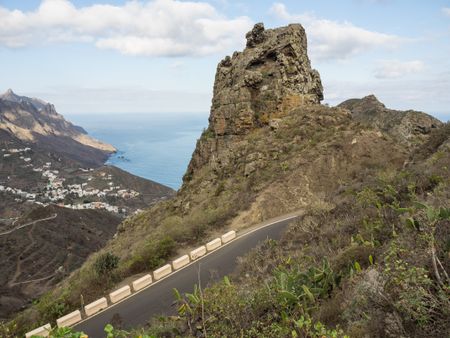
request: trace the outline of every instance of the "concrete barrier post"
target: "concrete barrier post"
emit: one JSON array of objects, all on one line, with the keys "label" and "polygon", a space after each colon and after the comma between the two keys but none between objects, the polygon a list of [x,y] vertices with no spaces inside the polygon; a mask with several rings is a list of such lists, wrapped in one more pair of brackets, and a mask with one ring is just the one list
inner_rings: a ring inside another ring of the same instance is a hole
[{"label": "concrete barrier post", "polygon": [[85,312],[87,316],[90,316],[102,310],[103,309],[107,308],[108,304],[107,303],[107,299],[104,297],[101,298],[85,306]]},{"label": "concrete barrier post", "polygon": [[73,325],[77,323],[82,320],[81,313],[79,310],[76,310],[58,319],[57,320],[57,326],[60,327],[67,327]]},{"label": "concrete barrier post", "polygon": [[236,232],[234,231],[230,231],[225,234],[221,236],[222,243],[224,244],[234,239],[235,237],[236,239]]},{"label": "concrete barrier post", "polygon": [[25,337],[28,338],[34,336],[48,337],[51,330],[51,325],[49,324],[45,324],[47,325],[42,326],[31,331],[25,334]]},{"label": "concrete barrier post", "polygon": [[202,246],[198,248],[193,250],[190,252],[190,256],[191,260],[195,260],[204,255],[205,255],[207,251],[205,246]]},{"label": "concrete barrier post", "polygon": [[152,276],[149,274],[146,275],[132,282],[132,286],[134,291],[136,291],[140,290],[145,287],[151,284],[152,282]]},{"label": "concrete barrier post", "polygon": [[127,285],[123,287],[110,293],[109,296],[110,299],[112,303],[115,303],[127,297],[131,294],[131,290],[130,286]]},{"label": "concrete barrier post", "polygon": [[206,244],[206,248],[208,252],[212,251],[218,248],[222,245],[221,240],[220,238],[217,238],[211,241]]},{"label": "concrete barrier post", "polygon": [[167,264],[162,267],[154,271],[153,274],[155,280],[158,280],[168,275],[172,272],[172,268],[170,264]]},{"label": "concrete barrier post", "polygon": [[177,270],[186,265],[190,263],[190,260],[188,255],[184,255],[180,257],[172,262],[173,269],[176,270]]}]

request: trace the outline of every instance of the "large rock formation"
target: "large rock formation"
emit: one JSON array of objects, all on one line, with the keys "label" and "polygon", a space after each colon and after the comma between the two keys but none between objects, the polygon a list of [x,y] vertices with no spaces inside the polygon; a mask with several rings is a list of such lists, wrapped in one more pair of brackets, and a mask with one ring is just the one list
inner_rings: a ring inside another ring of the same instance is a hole
[{"label": "large rock formation", "polygon": [[441,121],[425,113],[412,110],[404,111],[389,109],[373,95],[369,95],[360,99],[350,99],[345,101],[338,105],[338,107],[347,109],[351,111],[353,119],[364,125],[376,128],[393,136],[401,143],[407,145],[416,145],[424,141],[428,135],[434,129],[442,125]]},{"label": "large rock formation", "polygon": [[262,23],[258,23],[246,36],[247,44],[243,52],[235,52],[232,57],[228,56],[219,63],[217,68],[214,86],[214,92],[209,120],[209,126],[198,143],[185,177],[188,181],[196,169],[213,160],[213,165],[220,165],[219,161],[226,161],[226,153],[230,139],[247,134],[253,129],[274,123],[294,108],[303,105],[318,104],[323,99],[322,86],[319,73],[311,67],[307,52],[307,41],[305,31],[299,23],[280,28],[265,30]]},{"label": "large rock formation", "polygon": [[307,44],[305,31],[299,23],[275,29],[265,30],[263,24],[259,23],[246,35],[247,41],[247,46],[243,52],[235,52],[232,57],[228,56],[219,63],[216,73],[210,120],[210,128],[217,136],[243,134],[255,127],[268,124],[271,119],[279,117],[297,105],[318,103],[323,99],[322,88],[319,73],[312,69],[307,54]]}]

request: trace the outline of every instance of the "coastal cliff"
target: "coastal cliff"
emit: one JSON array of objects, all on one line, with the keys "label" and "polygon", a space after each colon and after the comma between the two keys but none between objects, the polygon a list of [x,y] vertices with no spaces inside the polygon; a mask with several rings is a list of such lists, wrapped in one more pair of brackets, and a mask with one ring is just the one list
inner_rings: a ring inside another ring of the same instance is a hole
[{"label": "coastal cliff", "polygon": [[79,162],[83,165],[90,166],[97,166],[102,165],[110,154],[116,151],[113,146],[97,140],[87,134],[83,128],[76,126],[65,120],[63,116],[57,113],[53,105],[39,99],[23,96],[19,96],[10,89],[0,96],[0,130],[3,130],[22,141],[34,144],[38,144],[41,149],[46,149],[51,152],[63,154],[72,160]]}]

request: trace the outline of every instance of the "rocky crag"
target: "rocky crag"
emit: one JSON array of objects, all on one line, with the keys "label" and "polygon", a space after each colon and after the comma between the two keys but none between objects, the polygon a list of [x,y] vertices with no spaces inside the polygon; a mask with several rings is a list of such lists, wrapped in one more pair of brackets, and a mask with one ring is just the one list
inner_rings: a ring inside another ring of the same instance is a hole
[{"label": "rocky crag", "polygon": [[425,113],[412,110],[402,111],[389,109],[373,95],[369,95],[361,99],[350,99],[339,104],[339,107],[347,109],[351,111],[353,120],[357,121],[369,127],[376,128],[393,136],[401,143],[409,146],[418,144],[426,140],[428,135],[435,129],[443,124],[438,120]]},{"label": "rocky crag", "polygon": [[305,105],[318,104],[323,99],[322,86],[319,73],[311,67],[307,52],[307,43],[305,31],[301,25],[293,24],[282,28],[265,30],[263,24],[259,23],[246,35],[247,41],[246,47],[243,52],[236,52],[222,60],[217,66],[209,125],[205,135],[214,137],[201,137],[187,171],[187,180],[199,168],[210,161],[213,166],[220,165],[218,160],[236,138],[247,134],[256,128],[275,124],[293,108]]}]

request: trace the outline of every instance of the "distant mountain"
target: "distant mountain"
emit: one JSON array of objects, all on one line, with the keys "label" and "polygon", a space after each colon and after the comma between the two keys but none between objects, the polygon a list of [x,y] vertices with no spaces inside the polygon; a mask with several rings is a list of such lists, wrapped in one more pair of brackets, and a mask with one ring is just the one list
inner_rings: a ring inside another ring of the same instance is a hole
[{"label": "distant mountain", "polygon": [[48,103],[40,99],[35,98],[31,98],[24,96],[20,96],[15,93],[14,93],[12,89],[8,89],[5,93],[0,95],[0,99],[2,99],[8,101],[17,103],[21,103],[25,102],[32,105],[37,109],[40,110],[44,108]]},{"label": "distant mountain", "polygon": [[24,96],[19,96],[10,89],[0,96],[0,130],[4,130],[10,133],[22,141],[38,144],[41,148],[51,152],[56,152],[73,160],[78,162],[82,165],[91,166],[98,166],[102,165],[109,155],[117,150],[113,146],[99,141],[89,136],[83,128],[76,126],[64,119],[64,117],[56,112],[54,105],[35,98],[31,98]]}]

